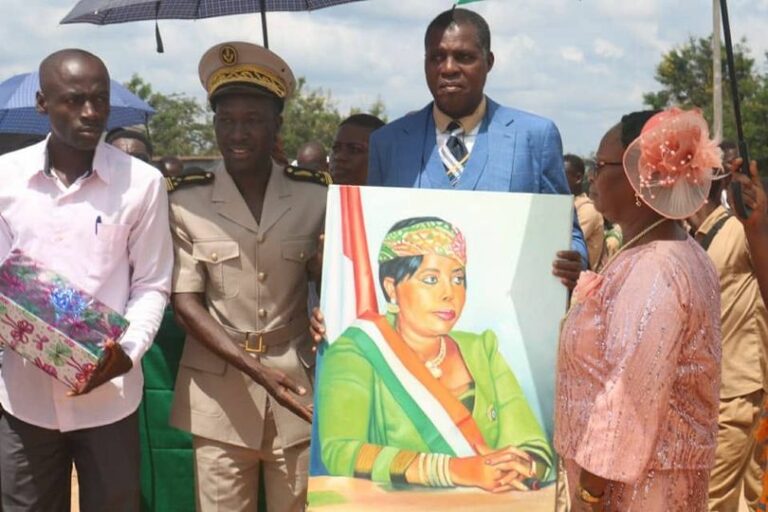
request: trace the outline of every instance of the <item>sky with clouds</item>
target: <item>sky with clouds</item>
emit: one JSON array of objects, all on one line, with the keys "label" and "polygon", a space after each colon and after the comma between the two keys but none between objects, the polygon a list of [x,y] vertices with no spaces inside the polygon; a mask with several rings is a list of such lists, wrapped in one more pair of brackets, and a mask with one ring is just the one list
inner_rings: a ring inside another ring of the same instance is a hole
[{"label": "sky with clouds", "polygon": [[[712,9],[710,0],[487,0],[467,5],[488,19],[496,61],[485,91],[498,102],[552,118],[561,130],[565,151],[587,154],[595,149],[603,133],[625,113],[642,108],[642,93],[659,88],[653,73],[662,53],[685,43],[690,36],[703,37],[712,32]],[[423,32],[433,16],[452,6],[451,0],[368,0],[307,13],[272,13],[268,15],[270,47],[289,63],[297,76],[305,76],[309,85],[329,90],[343,113],[353,106],[366,107],[381,97],[391,120],[424,105],[431,99],[423,78]],[[190,21],[159,21],[166,53],[156,54],[153,21],[101,26],[84,24],[58,25],[76,1],[72,0],[1,0],[0,30],[5,40],[0,51],[0,80],[35,69],[41,59],[51,52],[64,47],[82,47],[104,58],[113,78],[125,82],[135,71],[163,93],[182,92],[204,99],[197,75],[197,62],[208,46],[231,39],[262,43],[259,14]],[[768,45],[768,0],[728,0],[734,39],[746,37],[759,66],[765,71]]]}]

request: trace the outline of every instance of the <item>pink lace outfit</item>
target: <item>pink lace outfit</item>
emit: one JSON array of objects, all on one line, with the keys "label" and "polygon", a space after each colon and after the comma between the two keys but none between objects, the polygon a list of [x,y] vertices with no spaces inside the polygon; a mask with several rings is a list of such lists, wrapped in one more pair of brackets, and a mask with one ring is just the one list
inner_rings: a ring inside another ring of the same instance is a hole
[{"label": "pink lace outfit", "polygon": [[559,346],[555,446],[564,463],[572,502],[578,499],[576,491],[581,467],[611,482],[604,497],[605,511],[706,511],[709,470],[713,462],[716,441],[720,375],[720,297],[717,276],[708,256],[692,238],[682,241],[657,241],[622,252],[601,275],[590,274],[573,294],[578,298],[563,325]]}]

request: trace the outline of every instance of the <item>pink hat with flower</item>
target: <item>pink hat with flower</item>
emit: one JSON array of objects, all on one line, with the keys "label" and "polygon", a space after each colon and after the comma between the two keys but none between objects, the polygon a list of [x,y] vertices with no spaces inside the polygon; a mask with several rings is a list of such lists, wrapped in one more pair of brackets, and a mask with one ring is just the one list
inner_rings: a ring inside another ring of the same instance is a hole
[{"label": "pink hat with flower", "polygon": [[716,141],[710,139],[708,126],[700,111],[696,109],[686,111],[673,107],[654,115],[644,126],[640,136],[629,145],[624,155],[624,170],[637,195],[651,208],[662,216],[672,219],[683,219],[691,216],[706,202],[712,180],[725,176],[722,165],[722,153]]}]

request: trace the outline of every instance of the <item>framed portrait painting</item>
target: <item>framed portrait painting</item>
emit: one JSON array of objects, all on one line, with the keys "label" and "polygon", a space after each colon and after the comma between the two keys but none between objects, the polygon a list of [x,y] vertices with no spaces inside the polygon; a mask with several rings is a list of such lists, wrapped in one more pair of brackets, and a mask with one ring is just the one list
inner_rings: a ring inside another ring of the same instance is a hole
[{"label": "framed portrait painting", "polygon": [[327,339],[321,347],[317,365],[308,503],[312,511],[407,510],[553,510],[556,458],[552,446],[556,348],[559,322],[566,308],[566,290],[550,271],[556,252],[569,246],[573,205],[569,196],[338,186],[330,186],[327,210],[321,304],[326,319]]}]

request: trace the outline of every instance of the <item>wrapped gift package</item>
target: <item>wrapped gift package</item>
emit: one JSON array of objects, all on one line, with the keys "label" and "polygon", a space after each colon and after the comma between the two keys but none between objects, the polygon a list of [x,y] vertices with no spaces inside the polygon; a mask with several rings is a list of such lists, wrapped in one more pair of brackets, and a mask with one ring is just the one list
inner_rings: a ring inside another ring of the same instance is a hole
[{"label": "wrapped gift package", "polygon": [[0,341],[9,349],[13,350],[43,371],[75,390],[82,388],[88,381],[103,355],[105,342],[109,339],[119,341],[128,326],[128,320],[69,281],[66,277],[49,270],[19,250],[13,250],[0,267]]}]

